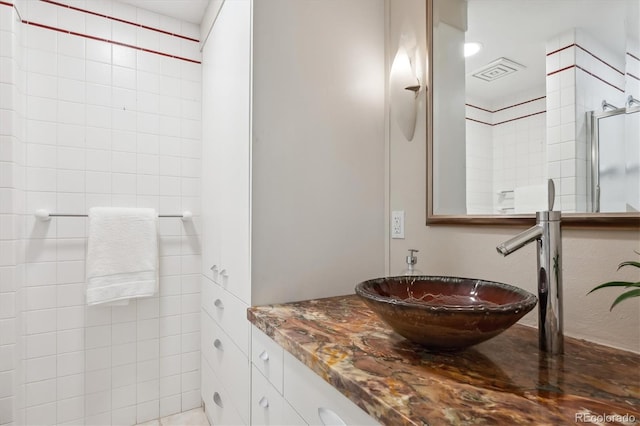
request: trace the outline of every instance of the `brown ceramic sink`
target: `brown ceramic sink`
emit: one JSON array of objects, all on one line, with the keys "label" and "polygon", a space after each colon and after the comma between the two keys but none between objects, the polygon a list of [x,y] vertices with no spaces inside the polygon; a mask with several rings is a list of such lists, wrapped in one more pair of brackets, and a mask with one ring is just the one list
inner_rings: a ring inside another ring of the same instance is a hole
[{"label": "brown ceramic sink", "polygon": [[464,278],[428,276],[400,276],[374,279],[359,283],[354,290],[380,318],[399,334],[408,339],[429,348],[447,350],[457,350],[480,343],[497,335],[515,323],[536,305],[537,299],[533,294],[513,286],[496,282]]}]

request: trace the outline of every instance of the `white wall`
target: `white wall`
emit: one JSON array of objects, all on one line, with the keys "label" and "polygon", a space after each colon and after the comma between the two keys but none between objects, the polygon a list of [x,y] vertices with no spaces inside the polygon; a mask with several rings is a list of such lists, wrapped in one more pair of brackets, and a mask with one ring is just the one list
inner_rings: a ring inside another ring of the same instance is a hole
[{"label": "white wall", "polygon": [[380,0],[319,1],[273,0],[254,2],[253,67],[252,206],[252,304],[259,304],[351,293],[358,282],[384,273],[384,2]]},{"label": "white wall", "polygon": [[[516,228],[451,227],[447,226],[425,227],[426,205],[426,144],[418,142],[426,140],[426,111],[421,109],[413,143],[407,142],[397,128],[391,126],[389,138],[390,196],[389,210],[406,210],[405,240],[390,240],[390,274],[401,273],[407,248],[420,249],[417,267],[427,274],[441,274],[476,277],[510,283],[536,293],[536,274],[535,245],[530,245],[504,259],[496,253],[495,246],[521,230]],[[640,352],[640,303],[637,299],[624,302],[609,313],[609,307],[619,291],[606,290],[587,296],[587,292],[597,284],[613,279],[638,281],[638,272],[630,269],[615,272],[619,262],[638,258],[633,251],[640,250],[640,233],[636,231],[565,229],[563,230],[564,270],[564,308],[565,334],[633,351]],[[426,40],[425,16],[425,2],[421,0],[394,0],[390,3],[390,37],[389,46],[393,46],[402,22],[409,23],[418,35],[418,40]],[[534,325],[538,318],[535,310],[521,321]],[[424,41],[421,46],[425,50]]]},{"label": "white wall", "polygon": [[[450,183],[445,189],[437,188],[433,194],[433,209],[442,214],[462,214],[466,204],[466,160],[465,95],[464,84],[459,83],[464,80],[465,71],[463,54],[464,36],[467,27],[466,2],[446,0],[434,2],[434,29],[433,45],[442,47],[433,58],[433,66],[436,71],[433,77],[433,88],[429,88],[433,95],[435,107],[433,113],[434,120],[445,124],[434,130],[434,138],[446,140],[446,143],[435,146],[433,151],[434,159],[434,175]],[[407,37],[392,32],[390,46],[392,56],[396,45],[393,39]],[[411,25],[397,23],[401,25],[409,31]],[[391,14],[393,19],[395,5],[391,7]],[[448,167],[452,163],[456,163],[458,167]],[[417,37],[414,33],[409,37]],[[426,81],[423,77],[420,81]]]},{"label": "white wall", "polygon": [[[57,218],[45,223],[34,220],[33,211],[42,208],[61,213],[86,213],[91,206],[129,206],[152,207],[165,215],[190,210],[199,215],[200,159],[200,78],[199,28],[116,2],[85,2],[73,9],[51,3],[26,1],[15,2],[23,21],[14,23],[20,28],[20,46],[14,53],[24,68],[15,76],[25,82],[24,187],[25,202],[16,204],[25,239],[9,246],[24,272],[24,283],[19,274],[2,286],[23,293],[16,304],[15,318],[2,318],[2,335],[9,321],[23,326],[15,327],[19,357],[12,392],[16,399],[15,424],[54,424],[74,421],[86,424],[133,424],[199,406],[199,281],[200,243],[197,229],[199,220],[183,225],[179,219],[160,219],[160,295],[130,303],[127,307],[85,306],[84,291],[87,219],[80,218]],[[3,29],[11,6],[0,5]],[[5,419],[4,391],[0,395],[0,421]],[[1,216],[3,230],[9,218]],[[3,250],[2,277],[6,274]],[[136,23],[166,32],[140,27]],[[194,38],[189,40],[168,33]]]}]

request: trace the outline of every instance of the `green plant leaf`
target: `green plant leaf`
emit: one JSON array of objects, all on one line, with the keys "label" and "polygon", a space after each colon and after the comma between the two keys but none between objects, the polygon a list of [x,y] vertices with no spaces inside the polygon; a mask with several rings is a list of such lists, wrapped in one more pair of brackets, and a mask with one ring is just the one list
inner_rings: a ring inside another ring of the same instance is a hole
[{"label": "green plant leaf", "polygon": [[618,270],[625,266],[634,266],[638,268],[640,268],[640,262],[634,261],[627,261],[620,263],[618,267]]},{"label": "green plant leaf", "polygon": [[[616,298],[610,308],[610,311],[618,304],[629,298],[636,297],[640,297],[640,282],[620,281],[611,281],[599,285],[595,287],[586,294],[589,294],[600,289],[608,287],[622,287],[626,289],[632,288],[630,290],[626,291]],[[640,268],[640,261],[624,261],[619,264],[617,269],[620,270],[622,267],[629,266]],[[640,252],[633,250],[636,254],[640,255]]]},{"label": "green plant leaf", "polygon": [[607,282],[599,285],[594,288],[586,294],[589,294],[594,291],[602,288],[611,287],[640,287],[640,282],[636,282],[616,281],[610,281],[612,282]]},{"label": "green plant leaf", "polygon": [[622,294],[616,298],[610,308],[610,311],[618,304],[624,300],[630,298],[635,297],[639,297],[640,295],[640,289],[634,289]]}]

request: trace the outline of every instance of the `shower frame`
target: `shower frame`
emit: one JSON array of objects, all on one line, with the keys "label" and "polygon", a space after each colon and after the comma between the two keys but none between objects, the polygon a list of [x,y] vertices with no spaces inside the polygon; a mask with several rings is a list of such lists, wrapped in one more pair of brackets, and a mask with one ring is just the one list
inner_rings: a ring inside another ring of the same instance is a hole
[{"label": "shower frame", "polygon": [[599,112],[593,111],[586,111],[587,139],[587,152],[588,156],[587,161],[589,171],[587,174],[587,205],[590,212],[600,212],[600,171],[599,167],[600,163],[599,148],[599,120],[621,114],[625,114],[629,111],[624,108],[617,108]]}]

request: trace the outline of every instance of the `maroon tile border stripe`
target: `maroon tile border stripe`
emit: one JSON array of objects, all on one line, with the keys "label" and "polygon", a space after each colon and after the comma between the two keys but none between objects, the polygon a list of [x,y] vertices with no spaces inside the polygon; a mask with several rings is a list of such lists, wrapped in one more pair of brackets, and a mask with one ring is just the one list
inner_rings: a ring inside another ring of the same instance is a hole
[{"label": "maroon tile border stripe", "polygon": [[600,58],[580,45],[576,45],[576,47],[577,47],[585,52],[597,60],[609,67],[617,72],[622,75],[624,75],[624,71],[619,70],[610,64]]},{"label": "maroon tile border stripe", "polygon": [[639,80],[640,82],[640,77],[634,75],[630,73],[625,74],[632,78],[636,80]]},{"label": "maroon tile border stripe", "polygon": [[550,76],[569,69],[576,68],[595,78],[617,90],[624,93],[624,89],[622,89],[609,82],[593,73],[589,71],[578,65],[574,64],[549,73],[548,72],[547,76]]},{"label": "maroon tile border stripe", "polygon": [[546,113],[546,110],[542,110],[544,111],[541,111],[529,114],[511,119],[496,123],[488,123],[480,120],[474,119],[467,117],[464,118],[467,120],[472,121],[483,124],[491,126],[495,126],[522,119],[537,115]]},{"label": "maroon tile border stripe", "polygon": [[199,42],[199,40],[194,38],[178,34],[130,21],[104,14],[61,3],[51,0],[40,0],[46,3],[61,7],[67,8],[73,10],[100,17],[119,22],[134,26],[153,31],[172,36],[195,42]]},{"label": "maroon tile border stripe", "polygon": [[[146,52],[176,59],[201,65],[201,61],[189,58],[179,56],[151,49],[141,47],[117,41],[63,29],[30,21],[22,19],[21,23],[76,36],[130,48]],[[161,30],[134,23],[105,15],[100,14],[71,6],[62,4],[49,0],[40,0],[45,2],[98,16],[133,25],[146,29],[156,31],[196,42],[199,42],[199,40]],[[14,4],[6,1],[0,0],[0,5],[14,7]]]},{"label": "maroon tile border stripe", "polygon": [[591,76],[610,86],[623,93],[624,93],[624,89],[618,87],[602,78],[583,68],[577,65],[576,64],[576,68],[581,70]]},{"label": "maroon tile border stripe", "polygon": [[575,64],[547,73],[547,76],[550,76],[566,70],[568,70],[576,67],[576,65]]},{"label": "maroon tile border stripe", "polygon": [[486,112],[493,113],[519,106],[546,98],[546,96],[542,96],[537,98],[536,98],[522,102],[512,105],[495,110],[491,110],[476,106],[476,105],[469,104],[465,104],[466,106],[481,110]]},{"label": "maroon tile border stripe", "polygon": [[125,43],[81,33],[76,32],[38,23],[25,20],[20,21],[25,24],[72,35],[94,40],[105,42],[116,45],[130,48],[167,57],[168,57],[194,63],[200,64],[201,61],[174,55]]},{"label": "maroon tile border stripe", "polygon": [[490,126],[494,126],[494,124],[490,123],[475,119],[467,117],[465,117],[466,120],[475,122],[486,125]]},{"label": "maroon tile border stripe", "polygon": [[636,60],[640,61],[640,58],[629,52],[626,52],[626,54]]},{"label": "maroon tile border stripe", "polygon": [[572,47],[576,47],[580,49],[591,56],[605,65],[609,67],[618,73],[624,76],[624,72],[619,70],[599,57],[594,54],[585,48],[575,43],[574,42],[573,44],[566,46],[546,54],[547,57]]}]

